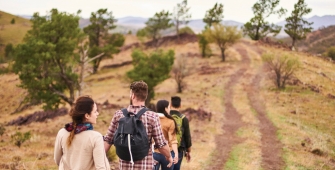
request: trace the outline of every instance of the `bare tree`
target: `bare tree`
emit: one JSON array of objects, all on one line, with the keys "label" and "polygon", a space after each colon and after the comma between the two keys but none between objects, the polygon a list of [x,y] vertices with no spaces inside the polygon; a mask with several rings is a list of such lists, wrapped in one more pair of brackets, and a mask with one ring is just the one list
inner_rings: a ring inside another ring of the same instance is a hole
[{"label": "bare tree", "polygon": [[92,58],[89,58],[88,54],[89,46],[83,40],[80,45],[80,62],[79,60],[80,68],[79,82],[78,95],[76,96],[81,96],[82,91],[84,86],[84,81],[85,75],[84,77],[84,72],[86,68],[87,64],[94,60],[99,58],[100,57],[104,55],[104,53],[102,53]]},{"label": "bare tree", "polygon": [[187,59],[186,56],[182,55],[178,57],[177,57],[172,69],[172,72],[174,76],[174,78],[177,84],[177,89],[178,93],[183,93],[181,92],[185,89],[186,85],[185,80],[184,82],[185,77],[189,76],[191,73],[191,68],[193,67],[188,67]]}]

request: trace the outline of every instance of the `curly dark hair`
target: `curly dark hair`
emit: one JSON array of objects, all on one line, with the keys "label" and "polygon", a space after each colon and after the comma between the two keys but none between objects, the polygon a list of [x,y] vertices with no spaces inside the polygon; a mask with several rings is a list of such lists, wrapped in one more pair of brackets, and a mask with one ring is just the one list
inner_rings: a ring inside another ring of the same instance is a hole
[{"label": "curly dark hair", "polygon": [[132,83],[131,82],[130,88],[138,100],[143,101],[145,101],[148,95],[148,86],[145,82],[141,80],[142,81],[136,81]]}]

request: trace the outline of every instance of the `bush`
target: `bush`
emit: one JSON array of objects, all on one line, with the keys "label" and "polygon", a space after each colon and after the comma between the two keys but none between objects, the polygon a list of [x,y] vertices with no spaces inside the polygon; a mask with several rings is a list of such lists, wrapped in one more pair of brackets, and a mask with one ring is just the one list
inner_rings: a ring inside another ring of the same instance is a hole
[{"label": "bush", "polygon": [[14,17],[11,21],[11,24],[15,24],[15,20]]},{"label": "bush", "polygon": [[117,158],[115,147],[113,146],[111,146],[111,147],[107,153],[106,154],[107,157],[110,162],[112,162],[116,160],[117,160],[118,156]]},{"label": "bush", "polygon": [[278,89],[284,89],[286,84],[286,82],[294,73],[299,67],[299,61],[295,58],[290,57],[287,55],[267,53],[267,54],[262,55],[262,59],[265,63],[268,68],[274,73],[271,77],[275,84]]},{"label": "bush", "polygon": [[190,27],[186,26],[187,27],[184,27],[180,29],[179,30],[179,34],[184,34],[185,33],[193,35],[196,34],[194,32]]},{"label": "bush", "polygon": [[330,47],[327,51],[327,56],[329,57],[333,59],[331,60],[335,60],[335,45],[334,47]]},{"label": "bush", "polygon": [[7,60],[12,58],[14,51],[14,49],[13,44],[10,43],[6,45],[5,48],[5,57]]},{"label": "bush", "polygon": [[14,142],[14,144],[20,148],[21,146],[25,141],[30,139],[31,138],[31,134],[29,130],[28,132],[24,133],[24,134],[20,132],[16,132],[15,134],[11,136],[12,142]]},{"label": "bush", "polygon": [[1,137],[4,133],[6,129],[3,124],[0,124],[0,135]]}]

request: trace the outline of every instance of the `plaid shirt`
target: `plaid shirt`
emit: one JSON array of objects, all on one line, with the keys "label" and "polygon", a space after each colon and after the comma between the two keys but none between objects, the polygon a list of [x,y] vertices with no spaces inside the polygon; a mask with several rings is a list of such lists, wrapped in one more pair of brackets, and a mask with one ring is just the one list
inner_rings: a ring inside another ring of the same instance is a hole
[{"label": "plaid shirt", "polygon": [[[148,135],[149,142],[150,142],[152,138],[155,143],[155,148],[160,148],[166,145],[167,143],[163,135],[158,115],[155,112],[151,111],[146,111],[140,118],[142,121]],[[152,170],[153,168],[154,163],[152,153],[152,147],[149,148],[148,155],[143,159],[138,161],[134,161],[134,165],[131,164],[130,161],[126,161],[119,159],[119,169],[122,170],[126,170],[130,169],[135,170]],[[106,135],[104,137],[104,141],[105,141],[112,145],[113,143],[113,138],[117,129],[118,125],[118,121],[124,116],[121,110],[117,110],[111,122]],[[144,107],[145,106],[133,106],[131,105],[126,109],[130,112],[136,113]]]}]

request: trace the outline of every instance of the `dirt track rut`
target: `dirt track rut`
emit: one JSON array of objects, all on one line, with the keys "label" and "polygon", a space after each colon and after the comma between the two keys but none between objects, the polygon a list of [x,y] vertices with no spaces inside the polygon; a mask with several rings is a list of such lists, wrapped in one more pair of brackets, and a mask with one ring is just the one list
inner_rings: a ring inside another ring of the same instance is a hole
[{"label": "dirt track rut", "polygon": [[[247,124],[241,120],[241,116],[233,105],[233,96],[234,94],[233,87],[238,84],[241,78],[250,78],[250,76],[243,76],[246,71],[251,68],[251,58],[247,50],[241,46],[235,45],[234,47],[241,56],[242,58],[241,62],[235,68],[238,70],[230,76],[229,81],[225,85],[224,90],[225,92],[223,97],[225,108],[225,119],[222,128],[224,133],[216,137],[216,150],[213,156],[213,160],[206,169],[215,170],[222,169],[229,158],[232,147],[244,141],[244,140],[236,135],[236,131],[241,127],[245,126]],[[276,135],[277,133],[277,129],[269,119],[266,114],[266,109],[263,98],[260,95],[260,83],[263,77],[262,68],[260,68],[257,72],[252,75],[252,81],[247,91],[247,95],[249,100],[249,104],[257,113],[257,118],[259,121],[259,127],[261,135],[261,148],[262,158],[261,168],[265,170],[279,170],[283,168],[284,162],[281,157],[282,144],[278,140]],[[248,47],[258,55],[262,55],[262,50],[254,45],[246,43]]]}]

